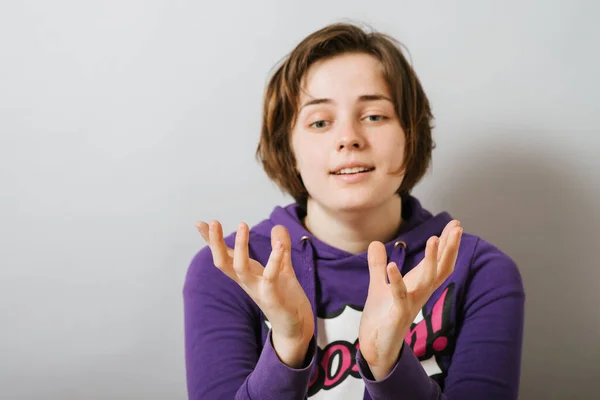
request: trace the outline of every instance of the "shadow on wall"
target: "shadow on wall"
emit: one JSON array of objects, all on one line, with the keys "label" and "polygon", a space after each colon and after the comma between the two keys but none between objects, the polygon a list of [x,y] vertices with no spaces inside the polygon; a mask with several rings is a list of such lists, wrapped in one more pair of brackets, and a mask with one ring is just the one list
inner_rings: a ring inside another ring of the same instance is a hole
[{"label": "shadow on wall", "polygon": [[469,165],[456,165],[444,181],[452,184],[435,187],[436,201],[461,221],[466,230],[478,234],[507,253],[517,262],[524,280],[526,295],[526,319],[520,399],[586,399],[595,398],[600,377],[600,312],[596,306],[600,301],[600,292],[597,284],[600,280],[600,245],[597,234],[600,230],[600,214],[596,211],[600,200],[597,189],[561,164],[558,158],[525,152],[515,148],[500,147],[467,154],[461,159],[468,160]]}]

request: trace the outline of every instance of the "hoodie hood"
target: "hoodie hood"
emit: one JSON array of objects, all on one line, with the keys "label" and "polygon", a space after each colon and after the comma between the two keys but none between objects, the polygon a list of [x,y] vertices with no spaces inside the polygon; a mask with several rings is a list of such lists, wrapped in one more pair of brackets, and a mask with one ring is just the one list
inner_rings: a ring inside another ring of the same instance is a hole
[{"label": "hoodie hood", "polygon": [[[322,242],[308,231],[301,222],[306,213],[296,202],[283,207],[279,206],[274,209],[268,219],[254,227],[253,232],[270,240],[271,229],[276,225],[283,225],[288,229],[293,250],[302,251],[306,248],[304,242],[311,242],[314,260],[337,260],[341,264],[354,260],[358,257],[367,260],[367,251],[356,255],[334,247]],[[403,198],[402,205],[402,213],[403,223],[396,237],[385,245],[389,255],[401,243],[407,255],[418,253],[424,250],[427,240],[432,236],[439,236],[446,225],[452,218],[446,211],[434,216],[428,211],[422,207],[420,201],[410,195]]]}]

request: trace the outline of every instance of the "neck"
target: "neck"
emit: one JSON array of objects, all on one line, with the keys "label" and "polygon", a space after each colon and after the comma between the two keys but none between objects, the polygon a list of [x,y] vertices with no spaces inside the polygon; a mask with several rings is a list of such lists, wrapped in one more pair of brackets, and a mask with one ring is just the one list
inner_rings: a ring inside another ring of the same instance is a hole
[{"label": "neck", "polygon": [[320,240],[329,245],[353,254],[358,254],[367,250],[369,245],[372,241],[379,241],[385,243],[393,239],[396,235],[402,222],[401,198],[395,195],[390,201],[372,209],[356,211],[332,211],[322,207],[309,198],[307,204],[307,214],[304,222],[307,229]]}]

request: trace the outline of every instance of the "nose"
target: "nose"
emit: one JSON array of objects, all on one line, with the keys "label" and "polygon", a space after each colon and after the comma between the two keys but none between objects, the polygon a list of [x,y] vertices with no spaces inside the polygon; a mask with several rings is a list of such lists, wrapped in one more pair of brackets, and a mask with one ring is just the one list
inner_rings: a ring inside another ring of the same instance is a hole
[{"label": "nose", "polygon": [[348,150],[355,149],[353,150],[362,149],[365,145],[365,141],[363,137],[359,131],[352,124],[348,124],[345,126],[341,127],[339,135],[337,139],[337,150],[341,151],[344,149]]}]

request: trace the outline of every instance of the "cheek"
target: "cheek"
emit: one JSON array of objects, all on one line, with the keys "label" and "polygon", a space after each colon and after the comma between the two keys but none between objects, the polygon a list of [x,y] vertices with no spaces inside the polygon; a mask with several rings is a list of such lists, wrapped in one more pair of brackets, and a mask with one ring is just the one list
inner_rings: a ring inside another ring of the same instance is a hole
[{"label": "cheek", "polygon": [[323,166],[326,162],[328,144],[323,139],[323,137],[311,136],[301,132],[292,138],[292,148],[294,155],[299,167],[309,168],[314,169],[319,166]]},{"label": "cheek", "polygon": [[403,139],[397,141],[395,146],[392,148],[395,149],[391,151],[391,157],[393,161],[394,167],[398,168],[403,164],[405,151],[405,142]]},{"label": "cheek", "polygon": [[304,161],[303,160],[303,156],[304,152],[302,148],[302,144],[298,139],[296,134],[292,132],[292,135],[290,143],[291,150],[293,154],[296,165],[294,166],[299,170],[302,166]]},{"label": "cheek", "polygon": [[304,176],[309,176],[313,177],[322,175],[322,174],[325,169],[323,162],[319,156],[319,155],[313,152],[303,154],[302,161],[298,161],[298,166],[301,172]]},{"label": "cheek", "polygon": [[308,164],[307,161],[307,155],[306,146],[300,141],[296,140],[293,144],[292,148],[294,153],[294,155],[297,165],[298,168],[302,169]]},{"label": "cheek", "polygon": [[319,154],[315,150],[315,145],[303,140],[295,140],[293,143],[293,148],[294,154],[296,161],[297,167],[300,171],[302,175],[306,177],[312,175],[319,169],[322,162],[320,162]]},{"label": "cheek", "polygon": [[401,136],[396,132],[389,135],[383,135],[378,138],[377,144],[373,147],[378,156],[376,156],[384,166],[387,173],[397,174],[404,161],[405,141],[403,134]]},{"label": "cheek", "polygon": [[374,143],[373,147],[379,155],[395,163],[398,159],[401,163],[404,153],[405,147],[405,141],[404,137],[394,133],[387,135],[382,135],[376,139],[377,143]]}]

